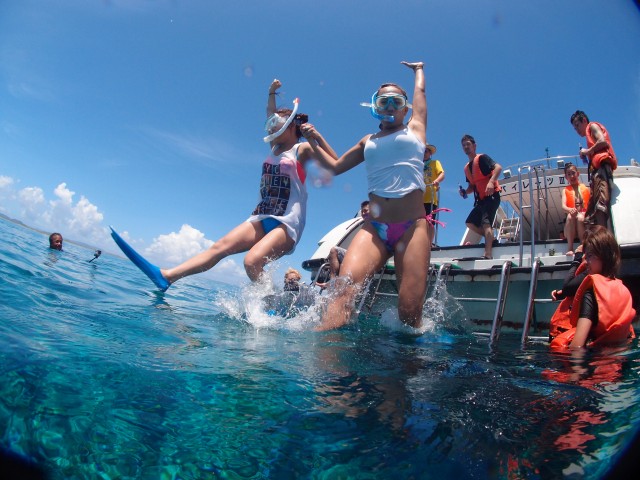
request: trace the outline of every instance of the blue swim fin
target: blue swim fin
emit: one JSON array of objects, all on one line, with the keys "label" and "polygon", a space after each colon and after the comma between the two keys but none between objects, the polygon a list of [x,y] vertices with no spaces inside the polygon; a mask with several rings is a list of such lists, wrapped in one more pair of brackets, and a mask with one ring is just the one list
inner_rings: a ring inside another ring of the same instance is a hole
[{"label": "blue swim fin", "polygon": [[167,290],[170,284],[162,275],[159,268],[149,262],[132,248],[126,241],[122,239],[116,231],[110,226],[112,232],[111,236],[122,251],[139,269],[149,277],[157,287],[163,291]]}]

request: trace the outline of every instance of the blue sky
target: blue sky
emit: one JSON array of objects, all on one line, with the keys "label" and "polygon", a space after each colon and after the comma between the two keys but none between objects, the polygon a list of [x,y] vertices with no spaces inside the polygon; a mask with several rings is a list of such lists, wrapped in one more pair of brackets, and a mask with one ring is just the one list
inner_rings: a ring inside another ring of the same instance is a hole
[{"label": "blue sky", "polygon": [[[471,203],[459,198],[456,191],[466,159],[459,145],[464,133],[475,136],[479,150],[505,166],[545,156],[576,154],[580,140],[568,120],[578,107],[608,128],[621,165],[640,155],[640,12],[632,0],[540,0],[532,1],[376,0],[271,1],[157,0],[5,0],[0,3],[0,211],[27,223],[112,252],[119,251],[106,232],[112,224],[161,267],[172,265],[200,251],[249,216],[257,201],[260,168],[269,148],[262,142],[267,88],[274,77],[284,82],[279,104],[289,105],[298,96],[301,108],[340,154],[378,126],[366,109],[360,106],[382,82],[394,81],[412,90],[412,77],[400,60],[425,61],[429,115],[427,135],[446,171],[441,204],[454,210],[441,218],[448,224],[440,233],[440,244],[458,244]],[[338,177],[326,188],[309,187],[308,224],[296,251],[279,262],[276,273],[310,258],[319,239],[334,225],[353,216],[367,192],[363,165]],[[241,256],[233,256],[208,273],[211,278],[233,283],[245,282]]]}]

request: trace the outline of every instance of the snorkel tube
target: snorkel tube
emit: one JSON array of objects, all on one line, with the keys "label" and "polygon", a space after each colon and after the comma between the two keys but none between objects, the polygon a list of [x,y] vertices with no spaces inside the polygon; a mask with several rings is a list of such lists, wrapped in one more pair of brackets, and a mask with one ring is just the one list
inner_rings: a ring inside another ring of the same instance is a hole
[{"label": "snorkel tube", "polygon": [[295,98],[293,102],[294,106],[292,112],[281,128],[276,132],[269,135],[263,138],[263,140],[266,144],[270,142],[281,135],[291,123],[294,119],[296,115],[299,105],[299,98]]},{"label": "snorkel tube", "polygon": [[375,105],[375,99],[377,95],[377,91],[372,94],[371,103],[361,102],[360,105],[366,107],[370,107],[370,112],[372,116],[378,120],[382,120],[390,122],[394,122],[395,118],[393,115],[383,115],[378,112]]}]

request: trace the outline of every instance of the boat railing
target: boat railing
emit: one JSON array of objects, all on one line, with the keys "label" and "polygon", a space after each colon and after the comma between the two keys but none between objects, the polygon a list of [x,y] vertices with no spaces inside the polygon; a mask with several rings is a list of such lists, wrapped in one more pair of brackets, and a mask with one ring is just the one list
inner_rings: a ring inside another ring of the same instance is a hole
[{"label": "boat railing", "polygon": [[[509,165],[504,170],[514,170],[518,168],[526,166],[533,167],[543,166],[547,169],[551,169],[555,168],[562,169],[567,160],[578,164],[582,161],[578,155],[567,155],[563,156],[545,157],[538,159],[530,160]],[[556,165],[552,165],[554,161]]]},{"label": "boat railing", "polygon": [[492,324],[492,327],[490,335],[490,345],[494,346],[498,339],[504,315],[504,313],[508,291],[509,281],[512,263],[510,261],[506,261],[502,266],[500,280],[496,302],[496,307]]},{"label": "boat railing", "polygon": [[541,262],[538,258],[535,262],[532,262],[529,294],[527,302],[527,307],[523,324],[523,329],[521,342],[523,348],[526,344],[527,340],[532,318],[533,317],[534,305],[537,288],[537,282],[539,270]]},{"label": "boat railing", "polygon": [[[525,218],[525,210],[530,209],[530,239],[531,257],[533,260],[535,249],[535,213],[534,215],[535,206],[533,197],[532,168],[530,165],[525,165],[518,168],[518,184],[520,224],[523,225]],[[529,191],[529,204],[525,205],[523,200],[522,183],[523,171],[526,171],[530,186]],[[519,265],[523,265],[524,249],[524,229],[520,227],[519,242]]]}]

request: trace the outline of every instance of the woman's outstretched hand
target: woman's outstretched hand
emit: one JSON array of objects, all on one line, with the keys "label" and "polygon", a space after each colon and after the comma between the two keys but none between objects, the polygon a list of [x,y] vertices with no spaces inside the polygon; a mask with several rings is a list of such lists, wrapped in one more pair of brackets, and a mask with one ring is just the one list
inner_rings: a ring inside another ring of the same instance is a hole
[{"label": "woman's outstretched hand", "polygon": [[403,61],[400,63],[412,69],[413,70],[422,69],[424,66],[424,62],[411,62]]}]

